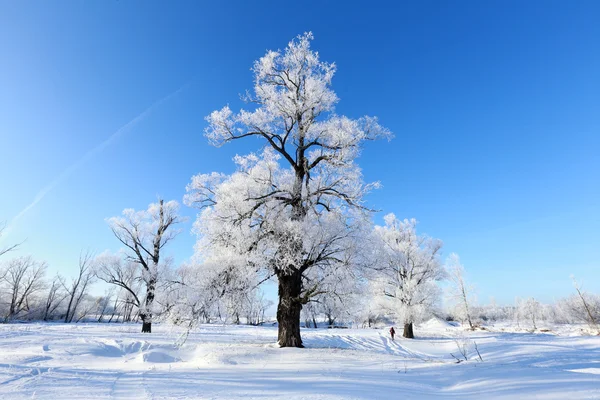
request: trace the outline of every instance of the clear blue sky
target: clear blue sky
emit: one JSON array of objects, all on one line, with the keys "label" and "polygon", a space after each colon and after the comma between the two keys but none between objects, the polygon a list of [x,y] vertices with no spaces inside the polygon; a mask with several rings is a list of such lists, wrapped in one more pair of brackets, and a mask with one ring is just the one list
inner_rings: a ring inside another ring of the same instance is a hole
[{"label": "clear blue sky", "polygon": [[[515,296],[535,296],[545,302],[572,292],[569,274],[575,274],[588,290],[600,291],[600,4],[595,1],[494,1],[334,2],[161,2],[139,1],[53,2],[0,2],[0,220],[10,221],[35,200],[41,190],[52,188],[16,222],[3,244],[27,239],[20,251],[48,261],[52,272],[72,273],[81,249],[119,249],[103,219],[119,214],[124,207],[143,208],[158,197],[181,200],[190,177],[198,172],[233,171],[232,155],[257,149],[259,143],[251,140],[217,149],[209,146],[202,134],[207,113],[228,103],[234,109],[241,107],[238,94],[252,87],[251,64],[268,49],[283,48],[292,37],[309,30],[316,36],[313,45],[325,61],[335,61],[339,67],[333,86],[341,99],[337,111],[348,116],[377,115],[397,136],[391,143],[372,143],[365,149],[361,162],[367,180],[380,180],[385,187],[369,197],[373,207],[420,220],[420,230],[445,241],[444,254],[458,252],[484,303],[493,295],[501,303],[512,302]],[[180,261],[190,256],[195,238],[189,233],[195,211],[182,209],[191,219],[169,251]],[[99,149],[114,133],[157,102],[181,88],[179,92],[161,102]]]}]

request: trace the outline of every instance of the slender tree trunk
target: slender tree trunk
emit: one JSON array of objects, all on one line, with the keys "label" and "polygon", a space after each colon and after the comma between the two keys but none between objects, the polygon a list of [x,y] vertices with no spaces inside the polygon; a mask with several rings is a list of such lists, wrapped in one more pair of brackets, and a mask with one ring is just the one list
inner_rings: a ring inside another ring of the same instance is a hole
[{"label": "slender tree trunk", "polygon": [[590,308],[584,296],[581,292],[578,286],[576,286],[576,290],[583,304],[589,319],[589,324],[597,330],[600,335],[600,328],[597,323],[593,313]]},{"label": "slender tree trunk", "polygon": [[475,330],[474,325],[473,325],[471,317],[469,313],[468,308],[467,309],[467,319],[471,330]]},{"label": "slender tree trunk", "polygon": [[472,321],[470,313],[469,306],[466,295],[465,289],[463,289],[463,299],[465,306],[467,320],[469,324],[471,330],[473,330],[475,329],[473,324]]},{"label": "slender tree trunk", "polygon": [[7,322],[12,319],[15,314],[16,305],[15,304],[15,300],[13,299],[10,306],[9,313],[6,317],[5,320],[5,322]]},{"label": "slender tree trunk", "polygon": [[412,322],[410,323],[405,323],[404,326],[403,337],[406,338],[410,338],[410,339],[414,338],[413,328],[413,324]]},{"label": "slender tree trunk", "polygon": [[[118,302],[119,298],[119,294],[117,292],[117,296],[115,297],[115,301],[113,307],[111,316],[108,322],[108,323],[112,322],[113,318],[114,318],[116,313],[117,313]],[[117,318],[117,323],[118,321],[118,316]]]},{"label": "slender tree trunk", "polygon": [[70,317],[71,313],[71,309],[73,301],[74,295],[71,295],[70,298],[66,312],[65,318],[64,321],[66,323],[70,323],[72,319],[72,317]]},{"label": "slender tree trunk", "polygon": [[299,298],[300,298],[302,288],[301,273],[295,273],[290,275],[279,274],[278,279],[279,283],[278,288],[279,300],[277,312],[278,330],[278,342],[281,347],[304,347],[300,335],[300,316],[302,305]]}]

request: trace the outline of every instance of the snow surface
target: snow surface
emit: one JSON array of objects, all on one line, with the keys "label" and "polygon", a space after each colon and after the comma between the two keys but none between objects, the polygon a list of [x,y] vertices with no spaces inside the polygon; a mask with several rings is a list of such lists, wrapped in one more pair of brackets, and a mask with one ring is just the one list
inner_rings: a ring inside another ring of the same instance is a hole
[{"label": "snow surface", "polygon": [[[81,399],[125,398],[132,399],[224,399],[228,398],[293,399],[371,399],[426,398],[489,399],[500,398],[525,399],[600,399],[600,337],[566,334],[475,331],[466,332],[443,321],[433,320],[416,327],[417,339],[390,341],[386,329],[304,329],[302,333],[307,349],[279,349],[276,344],[276,327],[266,327],[205,325],[191,334],[183,346],[176,345],[180,332],[168,326],[154,326],[155,334],[140,334],[140,325],[104,324],[12,324],[0,326],[0,399]],[[467,344],[469,361],[457,363],[453,355],[461,358],[457,345]],[[484,362],[479,361],[473,343],[477,345]]]}]

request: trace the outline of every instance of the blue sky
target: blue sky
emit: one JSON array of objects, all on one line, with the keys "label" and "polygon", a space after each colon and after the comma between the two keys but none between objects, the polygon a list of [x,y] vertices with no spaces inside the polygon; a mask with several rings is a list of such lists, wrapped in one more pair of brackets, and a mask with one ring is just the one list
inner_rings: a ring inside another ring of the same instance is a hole
[{"label": "blue sky", "polygon": [[[198,172],[233,171],[232,156],[258,149],[260,142],[251,140],[216,149],[208,145],[202,134],[207,113],[228,103],[234,110],[242,105],[237,95],[252,86],[251,64],[269,49],[283,48],[292,37],[309,30],[315,34],[314,47],[325,61],[336,61],[338,68],[333,87],[341,99],[336,111],[351,117],[375,115],[396,134],[392,143],[369,143],[360,160],[367,180],[380,180],[384,187],[368,198],[373,207],[420,220],[420,230],[445,241],[444,254],[458,252],[484,303],[492,296],[501,303],[512,302],[515,296],[534,296],[546,302],[572,292],[569,274],[574,274],[588,290],[600,292],[600,4],[593,1],[487,1],[343,2],[263,2],[187,2],[107,1],[99,2],[0,2],[0,163],[0,219],[10,222],[47,188],[45,196],[16,221],[2,245],[26,239],[19,252],[49,261],[50,269],[68,275],[75,269],[80,249],[119,249],[104,220],[128,207],[143,208],[158,197],[181,200],[190,177]],[[191,256],[194,237],[189,233],[195,210],[182,209],[191,219],[169,250],[179,261]]]}]

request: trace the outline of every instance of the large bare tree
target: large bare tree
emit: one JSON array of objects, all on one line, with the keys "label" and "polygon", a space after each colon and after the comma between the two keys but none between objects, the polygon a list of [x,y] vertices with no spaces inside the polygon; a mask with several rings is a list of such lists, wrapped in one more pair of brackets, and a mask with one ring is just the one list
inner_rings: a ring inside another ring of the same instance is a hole
[{"label": "large bare tree", "polygon": [[281,347],[302,347],[300,332],[300,313],[303,305],[320,292],[319,278],[327,275],[329,269],[348,266],[347,252],[351,249],[358,230],[356,222],[365,218],[363,200],[364,195],[377,184],[363,184],[361,172],[355,161],[363,142],[380,137],[391,137],[390,133],[370,117],[352,119],[335,114],[334,107],[338,100],[330,85],[337,66],[319,60],[319,55],[310,48],[312,34],[307,33],[291,41],[284,51],[270,51],[254,64],[254,94],[248,93],[244,98],[253,109],[233,113],[228,106],[209,115],[206,135],[211,143],[218,146],[236,140],[251,137],[260,139],[266,148],[261,154],[235,158],[239,171],[228,177],[216,173],[195,176],[188,188],[187,203],[205,209],[196,225],[204,246],[198,247],[207,253],[229,255],[239,264],[255,266],[266,277],[273,275],[277,278],[279,298],[277,317],[279,325],[278,340]]},{"label": "large bare tree", "polygon": [[24,311],[27,311],[33,295],[45,288],[45,284],[44,280],[47,267],[46,262],[37,262],[30,256],[26,256],[10,260],[7,264],[5,272],[1,282],[4,290],[9,295],[8,308],[4,320],[6,322],[16,317]]},{"label": "large bare tree", "polygon": [[138,266],[142,282],[145,287],[145,295],[143,299],[139,299],[133,290],[129,290],[127,284],[117,275],[111,277],[110,269],[106,271],[105,277],[113,283],[127,290],[133,297],[139,308],[139,315],[142,321],[142,332],[151,333],[153,310],[161,263],[161,250],[180,232],[174,228],[181,220],[178,214],[179,204],[175,201],[164,202],[161,198],[157,203],[150,204],[147,210],[137,211],[130,209],[124,210],[121,217],[111,217],[108,221],[114,235],[126,248],[126,261],[134,263]]}]

